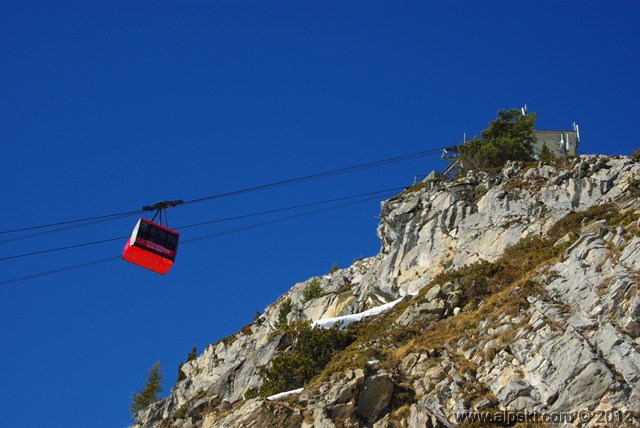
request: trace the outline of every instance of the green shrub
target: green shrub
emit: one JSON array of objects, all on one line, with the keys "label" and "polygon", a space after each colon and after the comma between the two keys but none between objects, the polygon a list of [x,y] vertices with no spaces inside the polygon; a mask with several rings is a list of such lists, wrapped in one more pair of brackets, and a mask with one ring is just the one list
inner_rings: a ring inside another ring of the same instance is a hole
[{"label": "green shrub", "polygon": [[[450,272],[440,274],[435,278],[434,282],[439,283],[454,282],[458,282],[464,285],[470,284],[474,279],[490,277],[502,269],[500,265],[483,260],[462,267]],[[423,291],[426,293],[427,289]]]},{"label": "green shrub", "polygon": [[539,156],[539,160],[545,162],[549,162],[554,160],[557,159],[556,155],[552,152],[551,151],[545,143],[542,148]]},{"label": "green shrub", "polygon": [[513,274],[516,278],[522,274],[538,266],[543,262],[552,258],[558,255],[558,251],[553,242],[538,236],[529,236],[522,239],[515,244],[507,247],[500,259],[501,263],[504,267],[513,270]]},{"label": "green shrub", "polygon": [[282,353],[273,358],[268,367],[263,367],[259,371],[262,378],[258,395],[267,396],[302,387],[316,375],[320,373],[335,353],[344,349],[355,339],[347,330],[340,330],[338,325],[328,329],[317,327],[313,328],[307,323],[299,323],[290,328],[289,334],[293,334],[293,344],[288,352]]},{"label": "green shrub", "polygon": [[[462,305],[486,295],[489,291],[488,285],[490,279],[503,269],[502,265],[485,261],[480,261],[462,267],[453,271],[440,274],[434,280],[432,284],[443,284],[449,282],[453,282],[461,285],[461,301]],[[424,297],[430,287],[424,287],[419,294],[418,298]]]},{"label": "green shrub", "polygon": [[333,274],[337,272],[339,269],[339,267],[337,263],[334,263],[330,269],[329,272],[329,274]]},{"label": "green shrub", "polygon": [[[622,226],[626,226],[637,218],[632,210],[622,212],[613,204],[608,203],[600,205],[594,206],[584,211],[572,213],[567,215],[554,224],[548,233],[550,239],[558,239],[570,232],[579,232],[583,222],[587,221],[591,222],[601,220],[606,220],[606,224],[610,227]],[[638,186],[635,190],[638,192],[636,196],[640,196],[640,180],[632,180],[628,183],[630,184],[629,190],[633,195],[634,193],[634,186]]]},{"label": "green shrub", "polygon": [[401,194],[402,195],[417,191],[418,191],[424,188],[426,184],[423,182],[418,182],[409,187],[405,188]]},{"label": "green shrub", "polygon": [[349,281],[345,281],[341,287],[336,291],[336,294],[340,294],[348,291],[352,289],[353,288],[353,284]]},{"label": "green shrub", "polygon": [[[182,370],[181,370],[184,364],[184,363],[180,362],[177,369],[178,374],[176,382],[186,379],[186,376]],[[189,362],[196,359],[197,353],[196,345],[193,345],[191,352],[188,354],[186,362],[188,363]]]},{"label": "green shrub", "polygon": [[176,383],[186,379],[186,376],[182,370],[184,363],[180,362],[177,368],[177,378]]},{"label": "green shrub", "polygon": [[134,393],[131,394],[132,402],[130,408],[132,415],[145,408],[158,400],[158,395],[162,390],[161,381],[162,383],[162,376],[160,370],[160,362],[158,361],[149,369],[147,381],[145,385],[138,394]]},{"label": "green shrub", "polygon": [[632,155],[632,159],[638,162],[640,162],[640,149],[638,149],[634,151]]},{"label": "green shrub", "polygon": [[632,196],[636,197],[640,197],[640,179],[634,178],[632,178],[628,180],[628,191]]},{"label": "green shrub", "polygon": [[[426,317],[408,326],[400,326],[394,323],[394,319],[416,300],[402,302],[386,313],[351,324],[346,329],[357,341],[336,354],[322,372],[313,382],[327,381],[334,373],[341,373],[354,368],[366,368],[367,361],[377,359],[381,361],[379,368],[396,367],[407,353],[419,350],[432,352],[463,337],[472,336],[481,329],[476,324],[481,320],[499,313],[509,313],[511,317],[529,305],[526,297],[540,294],[545,291],[535,280],[537,270],[563,251],[553,246],[554,240],[537,237],[528,237],[505,249],[504,254],[494,262],[480,261],[439,275],[428,285],[423,288],[415,299],[422,299],[431,287],[449,282],[457,284],[460,288],[460,307],[464,309],[461,314],[436,321]],[[411,398],[412,391],[408,390],[398,397],[398,405]],[[518,293],[509,292],[516,289],[516,285],[520,288]],[[480,307],[480,302],[487,303]]]},{"label": "green shrub", "polygon": [[322,292],[322,288],[320,284],[319,280],[314,278],[302,291],[303,302],[307,302],[319,296]]},{"label": "green shrub", "polygon": [[293,307],[292,303],[290,299],[286,299],[280,306],[279,308],[277,326],[279,327],[283,327],[287,325],[287,317],[288,315],[291,311]]},{"label": "green shrub", "polygon": [[508,160],[528,162],[534,160],[532,144],[535,140],[534,127],[536,117],[535,113],[522,115],[518,109],[499,110],[497,119],[489,123],[489,127],[481,133],[481,138],[474,137],[459,148],[459,157],[462,171],[502,167]]},{"label": "green shrub", "polygon": [[245,400],[247,400],[258,397],[259,395],[259,388],[255,387],[257,388],[251,388],[246,391],[245,392],[243,396]]},{"label": "green shrub", "polygon": [[187,362],[189,362],[195,360],[197,356],[197,350],[196,345],[193,345],[191,352],[188,354],[187,358]]},{"label": "green shrub", "polygon": [[[480,261],[464,266],[453,271],[442,273],[435,278],[432,284],[443,284],[447,282],[453,282],[461,286],[461,306],[474,302],[478,302],[488,295],[495,293],[512,283],[526,273],[559,254],[563,250],[553,246],[553,241],[537,237],[527,237],[522,239],[517,243],[506,248],[502,256],[494,262]],[[424,296],[430,287],[424,287],[418,296],[419,299]]]}]

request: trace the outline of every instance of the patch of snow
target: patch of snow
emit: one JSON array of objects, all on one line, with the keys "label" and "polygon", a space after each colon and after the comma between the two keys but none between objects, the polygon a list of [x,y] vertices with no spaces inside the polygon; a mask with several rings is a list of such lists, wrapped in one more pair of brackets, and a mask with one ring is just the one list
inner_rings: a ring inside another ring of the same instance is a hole
[{"label": "patch of snow", "polygon": [[360,313],[325,319],[317,320],[312,323],[312,327],[319,326],[325,328],[329,328],[338,322],[342,323],[340,328],[344,328],[351,323],[359,321],[366,317],[378,315],[392,308],[404,299],[400,298],[393,301],[367,310]]},{"label": "patch of snow", "polygon": [[379,364],[380,361],[378,360],[371,360],[373,361],[369,361],[368,360],[367,365],[371,366]]},{"label": "patch of snow", "polygon": [[267,400],[277,400],[283,398],[287,396],[296,394],[300,393],[305,389],[303,388],[299,388],[297,389],[280,393],[272,395],[268,397],[267,396]]}]

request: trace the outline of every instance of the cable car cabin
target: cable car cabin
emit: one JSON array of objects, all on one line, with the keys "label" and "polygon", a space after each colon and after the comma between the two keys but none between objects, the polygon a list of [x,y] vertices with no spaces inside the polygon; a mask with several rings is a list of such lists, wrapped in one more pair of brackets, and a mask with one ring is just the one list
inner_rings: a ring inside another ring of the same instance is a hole
[{"label": "cable car cabin", "polygon": [[123,250],[122,258],[127,261],[160,274],[166,274],[173,264],[176,256],[178,244],[179,233],[162,226],[146,219],[141,218],[136,225],[132,233],[131,237],[126,243]]}]

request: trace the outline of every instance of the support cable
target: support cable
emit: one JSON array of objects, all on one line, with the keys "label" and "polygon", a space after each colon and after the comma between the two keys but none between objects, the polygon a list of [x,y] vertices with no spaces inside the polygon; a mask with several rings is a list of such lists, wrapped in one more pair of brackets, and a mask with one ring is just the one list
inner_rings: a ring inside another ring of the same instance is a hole
[{"label": "support cable", "polygon": [[380,167],[439,154],[444,147],[436,148],[381,160],[359,164],[299,177],[289,179],[211,195],[186,201],[179,200],[173,201],[163,201],[153,205],[145,206],[140,210],[84,218],[31,226],[0,231],[0,235],[5,234],[29,231],[59,226],[67,226],[63,228],[2,240],[0,244],[62,231],[103,222],[111,221],[135,215],[141,212],[155,210],[159,203],[165,208],[177,206],[183,204],[192,204],[210,200],[218,199],[290,185],[368,169]]},{"label": "support cable", "polygon": [[[71,225],[55,229],[36,232],[31,234],[8,238],[0,240],[0,244],[18,241],[31,238],[57,233],[82,227],[89,226],[106,222],[123,219],[129,217],[133,215],[139,215],[140,211],[134,211],[136,212],[131,212],[113,216],[106,216],[106,218],[99,219],[79,224]],[[49,226],[41,226],[43,228]],[[69,222],[63,222],[68,224]]]},{"label": "support cable", "polygon": [[122,258],[119,256],[113,256],[106,258],[98,259],[83,263],[67,266],[60,268],[29,275],[24,276],[2,281],[0,281],[0,286],[8,285],[14,283],[35,279],[55,274],[78,269],[99,264],[113,261]]},{"label": "support cable", "polygon": [[[332,210],[354,205],[360,203],[366,202],[377,199],[377,197],[372,197],[361,200],[299,214],[254,224],[198,237],[187,240],[183,242],[187,244],[193,242],[204,240],[257,228],[281,222],[290,221],[295,219],[313,215]],[[113,256],[111,257],[94,260],[83,263],[68,266],[60,268],[5,280],[0,282],[0,286],[3,286],[64,272],[117,260],[121,258],[120,256]]]},{"label": "support cable", "polygon": [[[175,228],[175,230],[179,230],[219,223],[271,214],[325,204],[372,196],[378,197],[384,194],[395,194],[403,188],[394,188],[380,191],[364,193],[356,195],[345,196],[336,198],[296,205],[234,216],[186,225]],[[0,258],[0,262],[9,260],[73,249],[127,239],[128,236],[117,237],[90,242],[59,247],[14,255]]]}]

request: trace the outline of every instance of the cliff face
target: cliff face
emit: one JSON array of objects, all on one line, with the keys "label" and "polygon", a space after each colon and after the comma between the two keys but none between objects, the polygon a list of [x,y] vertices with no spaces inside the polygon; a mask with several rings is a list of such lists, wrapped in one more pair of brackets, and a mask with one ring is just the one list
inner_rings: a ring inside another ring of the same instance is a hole
[{"label": "cliff face", "polygon": [[[605,410],[640,411],[640,293],[640,234],[637,223],[640,216],[640,163],[625,157],[582,156],[562,163],[527,165],[512,163],[496,174],[473,173],[454,181],[426,182],[382,203],[382,217],[377,233],[383,245],[379,254],[337,272],[296,284],[257,320],[234,335],[211,345],[196,359],[182,367],[187,378],[177,383],[169,396],[137,414],[135,427],[324,426],[457,426],[463,412],[492,409],[571,412]],[[277,325],[281,307],[288,300],[292,305],[286,321],[313,321],[359,313],[391,302],[354,328],[356,340],[343,354],[334,355],[334,367],[295,393],[281,398],[242,399],[245,392],[260,385],[259,367],[268,366],[273,357],[290,349],[293,338]],[[302,292],[313,282],[321,286],[321,293],[309,300]],[[371,356],[381,361],[365,363]]]}]

